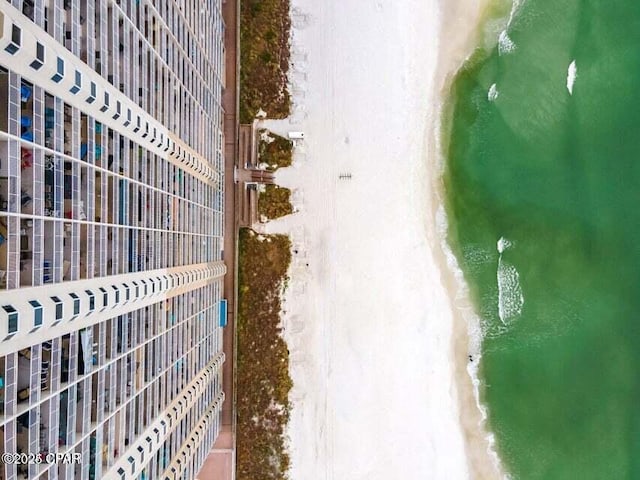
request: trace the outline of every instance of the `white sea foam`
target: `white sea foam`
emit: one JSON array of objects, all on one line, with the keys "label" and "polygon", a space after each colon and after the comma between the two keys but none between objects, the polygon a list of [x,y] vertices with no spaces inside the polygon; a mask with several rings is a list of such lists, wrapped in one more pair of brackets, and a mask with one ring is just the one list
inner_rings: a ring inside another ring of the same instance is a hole
[{"label": "white sea foam", "polygon": [[517,14],[524,4],[525,0],[513,0],[511,9],[509,17],[504,30],[500,33],[498,41],[498,49],[499,55],[503,55],[508,54],[512,52],[516,49],[516,45],[513,41],[508,34],[508,32]]},{"label": "white sea foam", "polygon": [[488,92],[488,100],[490,101],[494,101],[498,98],[499,94],[496,83],[495,83],[493,84],[492,84]]},{"label": "white sea foam", "polygon": [[507,238],[501,237],[497,243],[497,249],[499,253],[497,273],[498,293],[498,311],[500,320],[506,325],[520,315],[524,302],[524,298],[519,280],[519,274],[514,266],[503,259],[503,253],[513,245]]},{"label": "white sea foam", "polygon": [[[457,259],[447,241],[448,219],[443,203],[436,209],[436,225],[441,247],[446,259],[449,271],[453,273],[455,281],[455,304],[466,324],[469,337],[468,352],[475,361],[467,363],[467,372],[472,381],[475,402],[480,414],[479,428],[484,431],[487,427],[487,408],[481,401],[480,391],[481,381],[479,375],[479,367],[481,363],[482,342],[485,335],[481,319],[476,313],[469,296],[469,290],[462,270]],[[501,461],[497,453],[495,435],[487,430],[486,437],[487,453],[492,460],[498,471],[502,472]],[[506,249],[512,244],[507,239],[501,238],[498,243]],[[511,480],[507,474],[503,473],[503,480]]]},{"label": "white sea foam", "polygon": [[573,89],[575,81],[577,77],[577,67],[576,62],[574,59],[569,66],[568,68],[567,77],[567,84],[566,82],[567,89],[571,96],[573,93]]},{"label": "white sea foam", "polygon": [[505,30],[500,33],[498,43],[498,49],[499,55],[504,55],[513,52],[517,46],[515,44],[509,36],[506,30]]},{"label": "white sea foam", "polygon": [[497,245],[497,250],[501,255],[504,251],[512,246],[512,244],[509,240],[504,237],[502,237],[498,240]]}]

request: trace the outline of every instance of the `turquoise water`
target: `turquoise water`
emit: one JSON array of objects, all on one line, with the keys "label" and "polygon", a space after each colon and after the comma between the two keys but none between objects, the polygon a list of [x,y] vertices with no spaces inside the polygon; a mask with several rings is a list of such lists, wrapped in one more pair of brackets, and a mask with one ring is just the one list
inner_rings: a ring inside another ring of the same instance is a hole
[{"label": "turquoise water", "polygon": [[[449,239],[467,279],[482,322],[484,335],[480,373],[483,382],[482,399],[489,409],[489,427],[496,435],[498,452],[506,468],[516,479],[640,479],[640,1],[607,2],[592,0],[526,0],[506,31],[515,48],[507,53],[508,39],[489,51],[479,51],[456,78],[451,92],[450,130],[446,140],[448,162],[445,177],[450,228]],[[568,69],[573,60],[578,69],[572,96],[567,89]],[[497,97],[490,102],[488,93],[494,83]]]}]

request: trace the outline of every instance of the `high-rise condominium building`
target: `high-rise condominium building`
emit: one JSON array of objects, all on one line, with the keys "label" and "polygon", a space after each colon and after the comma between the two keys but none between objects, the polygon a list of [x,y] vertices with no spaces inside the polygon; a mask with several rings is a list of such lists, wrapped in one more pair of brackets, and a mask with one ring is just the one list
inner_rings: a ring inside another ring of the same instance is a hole
[{"label": "high-rise condominium building", "polygon": [[221,288],[225,268],[221,260],[222,236],[222,148],[223,28],[220,0],[2,0],[0,4],[0,446],[2,479],[193,479],[218,433],[221,404],[222,328],[225,322]]}]

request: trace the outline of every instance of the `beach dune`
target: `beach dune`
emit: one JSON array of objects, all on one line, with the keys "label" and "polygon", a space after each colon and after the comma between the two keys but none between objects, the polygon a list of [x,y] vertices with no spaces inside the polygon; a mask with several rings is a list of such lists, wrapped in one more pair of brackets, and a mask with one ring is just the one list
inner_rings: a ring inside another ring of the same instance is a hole
[{"label": "beach dune", "polygon": [[[319,1],[293,0],[293,114],[289,120],[259,122],[263,126],[283,135],[292,130],[305,132],[305,140],[296,147],[294,167],[277,172],[277,182],[296,191],[298,213],[258,227],[262,232],[290,234],[294,247],[290,287],[285,295],[283,323],[293,359],[291,363],[293,411],[288,431],[292,464],[290,479],[356,480],[490,478],[479,464],[490,461],[482,442],[469,443],[469,433],[480,419],[465,368],[464,326],[456,325],[440,243],[435,226],[438,181],[436,132],[444,79],[458,66],[468,51],[480,5],[474,2],[450,2],[443,12],[436,0]],[[442,29],[444,19],[461,32]],[[473,437],[482,438],[480,425]],[[461,421],[461,412],[470,416]]]}]

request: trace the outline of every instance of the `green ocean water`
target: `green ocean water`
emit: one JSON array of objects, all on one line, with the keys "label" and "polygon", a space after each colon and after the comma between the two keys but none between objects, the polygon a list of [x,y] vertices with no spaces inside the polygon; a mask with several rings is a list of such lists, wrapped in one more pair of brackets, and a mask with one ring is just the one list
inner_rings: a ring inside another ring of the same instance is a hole
[{"label": "green ocean water", "polygon": [[[484,330],[480,371],[482,402],[488,407],[489,427],[495,434],[497,450],[507,471],[516,479],[640,479],[640,1],[559,0],[526,0],[506,30],[515,48],[480,50],[459,74],[452,87],[448,130],[445,141],[448,162],[445,177],[450,243],[469,284]],[[578,68],[572,96],[567,89],[568,68],[573,60]],[[490,102],[487,94],[494,83],[499,96]],[[497,249],[501,237],[503,252]]]}]

